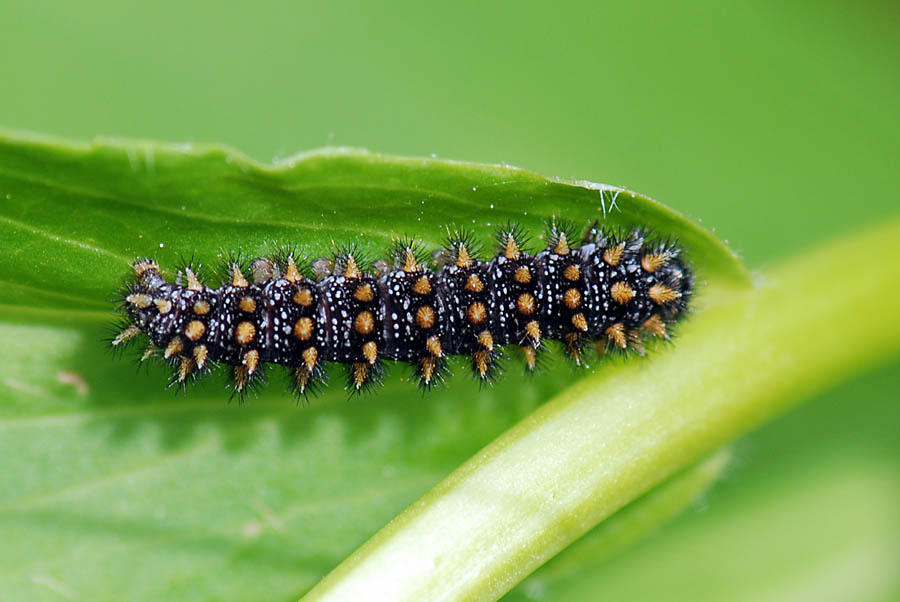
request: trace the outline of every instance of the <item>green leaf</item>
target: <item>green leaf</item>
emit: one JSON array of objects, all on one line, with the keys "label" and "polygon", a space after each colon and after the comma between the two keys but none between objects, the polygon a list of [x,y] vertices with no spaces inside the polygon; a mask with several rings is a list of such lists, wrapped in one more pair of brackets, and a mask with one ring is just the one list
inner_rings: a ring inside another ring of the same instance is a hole
[{"label": "green leaf", "polygon": [[[615,552],[626,540],[601,535],[622,526],[632,539],[664,519],[690,497],[676,474],[702,456],[816,391],[896,355],[900,342],[900,320],[889,304],[900,295],[900,276],[892,262],[856,262],[861,249],[870,257],[896,257],[900,223],[894,222],[764,274],[759,288],[750,288],[743,267],[714,238],[653,202],[619,189],[551,181],[508,168],[382,157],[350,150],[305,156],[275,167],[259,166],[219,148],[187,149],[150,143],[106,143],[88,147],[8,135],[0,146],[0,227],[7,245],[0,262],[4,296],[0,303],[0,375],[6,388],[0,399],[0,457],[4,457],[4,478],[0,483],[0,589],[15,599],[74,598],[281,599],[297,597],[403,507],[428,492],[323,581],[309,599],[340,597],[341,592],[394,592],[399,597],[494,599],[599,522],[595,536],[569,551],[572,567]],[[516,217],[533,229],[552,214],[586,221],[603,216],[610,225],[646,224],[683,240],[699,276],[698,310],[674,345],[655,350],[648,361],[607,362],[563,391],[578,375],[562,365],[533,380],[510,378],[488,392],[459,377],[425,400],[399,375],[377,397],[344,403],[335,387],[308,409],[294,408],[275,382],[263,396],[240,408],[225,406],[221,382],[208,381],[182,399],[163,391],[164,373],[135,374],[129,363],[106,357],[99,339],[111,306],[108,300],[135,255],[155,255],[169,267],[184,253],[212,263],[219,247],[260,253],[280,242],[299,242],[314,255],[351,236],[376,253],[396,234],[420,233],[427,243],[437,243],[449,213],[488,240],[491,225]],[[469,456],[470,460],[443,482],[437,483]]]},{"label": "green leaf", "polygon": [[[164,369],[137,374],[132,361],[108,355],[101,340],[112,317],[112,298],[136,256],[154,256],[169,270],[185,255],[213,265],[221,249],[260,255],[280,243],[296,243],[312,256],[329,253],[333,241],[355,240],[377,256],[395,235],[416,234],[435,247],[450,224],[467,225],[487,242],[496,224],[515,219],[539,235],[544,218],[561,215],[583,224],[596,219],[613,226],[645,225],[682,241],[699,276],[699,307],[714,307],[750,283],[741,263],[714,237],[667,208],[631,192],[607,186],[552,180],[510,167],[381,156],[357,150],[335,149],[298,156],[269,167],[225,148],[105,140],[87,146],[3,131],[0,135],[0,291],[0,380],[0,449],[4,476],[0,483],[0,589],[14,599],[45,599],[52,594],[103,599],[284,599],[298,597],[391,518],[488,443],[581,375],[560,362],[535,379],[518,379],[518,366],[496,387],[482,391],[463,374],[424,399],[398,369],[377,396],[347,402],[337,384],[306,408],[295,406],[277,377],[264,394],[240,407],[228,404],[222,380],[213,378],[179,397],[166,390]],[[664,356],[676,351],[667,347],[652,355]]]},{"label": "green leaf", "polygon": [[704,280],[735,286],[747,285],[747,275],[737,258],[708,232],[664,206],[630,191],[594,183],[552,180],[516,168],[427,159],[389,157],[355,149],[331,149],[298,155],[272,166],[259,164],[232,150],[214,146],[101,140],[87,146],[0,132],[0,233],[11,251],[0,258],[0,280],[7,291],[3,300],[7,317],[57,311],[95,313],[108,310],[110,293],[120,285],[130,262],[137,256],[155,256],[163,267],[172,268],[182,256],[216,264],[220,250],[264,254],[279,243],[296,244],[312,257],[330,254],[334,242],[355,241],[374,256],[382,256],[393,237],[415,234],[435,249],[451,224],[469,227],[484,241],[488,241],[497,225],[514,219],[538,236],[547,217],[563,216],[583,225],[597,219],[610,226],[648,226],[665,235],[677,236]]}]

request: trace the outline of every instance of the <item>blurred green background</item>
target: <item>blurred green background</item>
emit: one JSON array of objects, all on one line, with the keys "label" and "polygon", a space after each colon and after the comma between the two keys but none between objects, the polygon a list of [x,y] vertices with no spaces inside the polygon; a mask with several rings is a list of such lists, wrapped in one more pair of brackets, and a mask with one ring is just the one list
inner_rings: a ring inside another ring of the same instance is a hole
[{"label": "blurred green background", "polygon": [[[253,2],[81,2],[5,0],[0,8],[0,124],[79,139],[101,135],[227,143],[263,161],[326,145],[361,146],[384,152],[514,164],[550,175],[620,184],[652,196],[711,227],[756,268],[897,211],[900,180],[900,4],[886,1],[759,2],[515,3],[311,3],[265,0]],[[894,364],[818,399],[738,444],[734,468],[701,505],[628,552],[552,594],[559,599],[822,600],[884,600],[900,598],[900,369]]]}]

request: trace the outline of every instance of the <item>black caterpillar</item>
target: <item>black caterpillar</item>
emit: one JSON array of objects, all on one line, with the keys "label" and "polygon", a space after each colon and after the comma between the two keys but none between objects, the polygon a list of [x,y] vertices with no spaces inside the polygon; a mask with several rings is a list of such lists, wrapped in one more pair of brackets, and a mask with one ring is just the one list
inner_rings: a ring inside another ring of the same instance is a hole
[{"label": "black caterpillar", "polygon": [[497,233],[497,254],[487,262],[479,259],[478,246],[468,232],[451,233],[444,247],[433,256],[437,271],[431,270],[417,241],[397,241],[388,260],[374,263],[375,277],[366,271],[367,264],[355,247],[342,248],[331,260],[317,259],[303,275],[293,252],[281,252],[278,257],[253,260],[249,274],[237,260],[226,262],[227,282],[216,290],[203,285],[190,265],[180,270],[174,284],[165,281],[153,259],[140,259],[133,264],[137,280],[126,287],[120,308],[128,318],[124,328],[111,342],[116,347],[144,332],[152,343],[142,359],[160,353],[174,368],[171,384],[181,384],[220,363],[232,366],[233,390],[242,395],[252,385],[262,382],[266,363],[285,365],[291,372],[292,389],[303,395],[325,381],[324,362],[338,362],[347,365],[349,390],[359,392],[381,381],[384,359],[412,363],[420,385],[427,388],[445,376],[448,356],[468,355],[476,378],[486,382],[496,377],[500,347],[511,343],[523,349],[527,368],[533,371],[545,340],[561,341],[566,354],[579,365],[589,344],[601,351],[631,349],[643,354],[643,340],[649,336],[668,338],[667,327],[685,314],[693,287],[693,276],[675,243],[653,241],[643,229],[621,236],[593,225],[583,238],[581,247],[570,246],[577,233],[569,226],[556,220],[548,225],[547,248],[536,255],[527,254],[525,234],[515,225],[506,225]]}]

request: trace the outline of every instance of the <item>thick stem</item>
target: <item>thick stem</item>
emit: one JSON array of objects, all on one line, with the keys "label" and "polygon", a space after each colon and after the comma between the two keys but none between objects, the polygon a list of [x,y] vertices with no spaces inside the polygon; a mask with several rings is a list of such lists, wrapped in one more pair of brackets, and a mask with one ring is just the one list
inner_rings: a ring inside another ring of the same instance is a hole
[{"label": "thick stem", "polygon": [[602,522],[531,575],[510,596],[521,590],[529,599],[542,597],[542,592],[582,573],[587,569],[594,567],[632,545],[675,517],[683,513],[696,503],[720,477],[727,467],[731,456],[730,448],[725,448],[672,477],[632,502]]}]

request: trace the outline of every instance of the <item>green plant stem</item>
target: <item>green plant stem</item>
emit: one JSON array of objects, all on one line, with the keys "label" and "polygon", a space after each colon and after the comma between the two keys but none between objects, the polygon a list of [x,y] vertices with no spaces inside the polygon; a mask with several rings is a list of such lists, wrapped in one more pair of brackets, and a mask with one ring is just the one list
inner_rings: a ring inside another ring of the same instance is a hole
[{"label": "green plant stem", "polygon": [[896,310],[900,292],[900,219],[830,245],[766,273],[756,289],[735,295],[726,303],[705,309],[686,325],[674,346],[645,362],[629,362],[582,379],[497,439],[398,516],[325,578],[303,599],[308,600],[493,600],[611,514],[678,471],[817,392],[891,357],[900,349],[900,316]]},{"label": "green plant stem", "polygon": [[546,589],[580,574],[588,566],[596,566],[608,558],[629,547],[670,520],[684,512],[697,502],[720,477],[730,463],[731,448],[725,448],[672,477],[632,502],[602,522],[531,575],[510,596],[519,591],[531,598],[539,598]]}]

